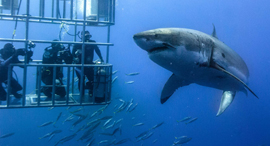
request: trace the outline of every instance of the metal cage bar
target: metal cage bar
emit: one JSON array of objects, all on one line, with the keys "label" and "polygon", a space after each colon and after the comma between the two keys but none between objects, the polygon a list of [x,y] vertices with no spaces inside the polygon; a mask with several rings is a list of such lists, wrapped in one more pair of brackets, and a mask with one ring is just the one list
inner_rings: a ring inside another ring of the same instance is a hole
[{"label": "metal cage bar", "polygon": [[66,18],[66,0],[63,0],[63,18]]},{"label": "metal cage bar", "polygon": [[56,78],[56,66],[53,66],[53,79],[52,84],[53,82],[52,95],[52,99],[51,97],[52,101],[52,106],[56,105],[55,104],[55,94],[56,86],[55,88],[56,82],[55,84]]},{"label": "metal cage bar", "polygon": [[52,0],[52,5],[51,16],[53,19],[54,15],[54,0]]},{"label": "metal cage bar", "polygon": [[[83,91],[84,87],[84,65],[85,55],[82,55],[81,60],[81,71],[80,86],[80,96],[83,97],[84,93],[83,94],[84,90]],[[85,54],[85,23],[83,24],[82,43],[83,43],[82,46],[82,54]],[[84,10],[83,19],[86,20],[86,0],[84,0],[84,8],[83,8]],[[82,105],[82,101],[83,101],[81,97],[80,104],[81,105]]]},{"label": "metal cage bar", "polygon": [[8,69],[8,80],[7,85],[8,83],[7,93],[6,97],[7,107],[9,107],[10,101],[11,86],[12,71],[12,66],[9,66]]},{"label": "metal cage bar", "polygon": [[70,67],[68,67],[67,72],[67,82],[66,95],[66,105],[69,105],[69,94],[70,90],[69,92],[70,86]]},{"label": "metal cage bar", "polygon": [[[28,56],[27,52],[24,59],[25,60],[24,63],[23,81],[23,94],[24,98],[22,100],[22,105],[25,105],[25,98],[26,92],[27,72],[27,66],[26,68],[27,63],[26,61]],[[29,27],[29,20],[30,19],[26,18],[25,29],[25,46],[26,50],[28,48],[28,44],[27,41],[28,43]],[[26,10],[27,17],[28,15],[29,17],[30,4],[30,0],[27,0],[26,7],[27,12]]]},{"label": "metal cage bar", "polygon": [[59,0],[56,0],[56,18],[58,19],[60,14],[59,5]]},{"label": "metal cage bar", "polygon": [[70,5],[70,20],[73,20],[73,0],[71,0]]},{"label": "metal cage bar", "polygon": [[38,82],[37,80],[38,85],[37,90],[38,88],[37,94],[38,92],[38,99],[37,103],[38,101],[37,105],[40,106],[40,102],[41,90],[41,75],[42,77],[41,70],[41,66],[39,66],[38,68],[37,66],[38,74],[37,73],[38,78],[37,76]]}]

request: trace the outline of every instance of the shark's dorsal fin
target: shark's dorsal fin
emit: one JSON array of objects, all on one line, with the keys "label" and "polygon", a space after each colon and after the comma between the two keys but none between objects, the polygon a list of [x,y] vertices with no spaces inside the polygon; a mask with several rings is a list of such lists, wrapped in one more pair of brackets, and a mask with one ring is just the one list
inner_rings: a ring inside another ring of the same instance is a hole
[{"label": "shark's dorsal fin", "polygon": [[213,29],[212,36],[218,39],[217,34],[216,36],[216,31],[215,26],[216,25],[212,24],[213,25]]},{"label": "shark's dorsal fin", "polygon": [[258,97],[245,83],[237,77],[231,73],[221,67],[217,64],[215,63],[211,63],[211,65],[212,67],[221,71],[229,75],[234,78],[245,86],[257,99]]}]

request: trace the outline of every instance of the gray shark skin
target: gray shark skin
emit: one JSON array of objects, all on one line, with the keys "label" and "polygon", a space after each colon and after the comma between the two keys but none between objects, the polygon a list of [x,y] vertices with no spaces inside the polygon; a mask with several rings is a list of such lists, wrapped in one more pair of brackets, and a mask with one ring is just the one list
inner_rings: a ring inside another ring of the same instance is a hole
[{"label": "gray shark skin", "polygon": [[186,86],[192,83],[223,90],[222,98],[217,116],[224,112],[224,111],[232,102],[238,90],[247,94],[247,89],[258,98],[252,90],[247,86],[249,74],[247,66],[240,56],[217,38],[215,26],[212,35],[212,36],[196,30],[181,28],[163,28],[145,31],[134,35],[133,38],[137,45],[144,50],[147,51],[150,59],[159,65],[173,73],[166,83],[161,94],[161,104],[165,103],[175,91],[180,87]]}]

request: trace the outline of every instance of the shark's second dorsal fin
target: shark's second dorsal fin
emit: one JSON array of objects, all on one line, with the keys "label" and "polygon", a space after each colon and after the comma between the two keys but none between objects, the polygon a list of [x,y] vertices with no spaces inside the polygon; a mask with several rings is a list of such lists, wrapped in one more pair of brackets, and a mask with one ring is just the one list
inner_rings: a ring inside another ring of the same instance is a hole
[{"label": "shark's second dorsal fin", "polygon": [[213,25],[213,29],[212,36],[218,39],[217,34],[216,36],[216,31],[215,26],[216,25],[212,24]]},{"label": "shark's second dorsal fin", "polygon": [[217,64],[216,63],[212,63],[211,65],[212,67],[221,71],[229,75],[234,78],[245,86],[257,99],[258,97],[245,83],[237,77],[231,73],[221,67]]}]

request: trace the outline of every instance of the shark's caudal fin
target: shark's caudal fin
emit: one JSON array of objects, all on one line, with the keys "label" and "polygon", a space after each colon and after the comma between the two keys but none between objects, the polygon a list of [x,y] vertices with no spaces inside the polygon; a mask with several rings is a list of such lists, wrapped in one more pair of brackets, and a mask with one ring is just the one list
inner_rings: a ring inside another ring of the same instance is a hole
[{"label": "shark's caudal fin", "polygon": [[245,83],[237,77],[231,73],[227,71],[221,67],[217,64],[216,63],[212,63],[211,65],[212,67],[221,71],[229,75],[234,78],[245,86],[257,99],[258,97]]},{"label": "shark's caudal fin", "polygon": [[236,92],[237,91],[224,91],[221,99],[220,106],[218,112],[216,116],[218,116],[224,112],[227,107],[231,104],[235,96]]},{"label": "shark's caudal fin", "polygon": [[175,74],[172,74],[171,76],[166,83],[163,88],[160,101],[161,101],[162,104],[166,102],[176,90],[177,89],[180,87],[189,85],[190,83],[190,82],[183,79],[181,79],[175,76]]}]

